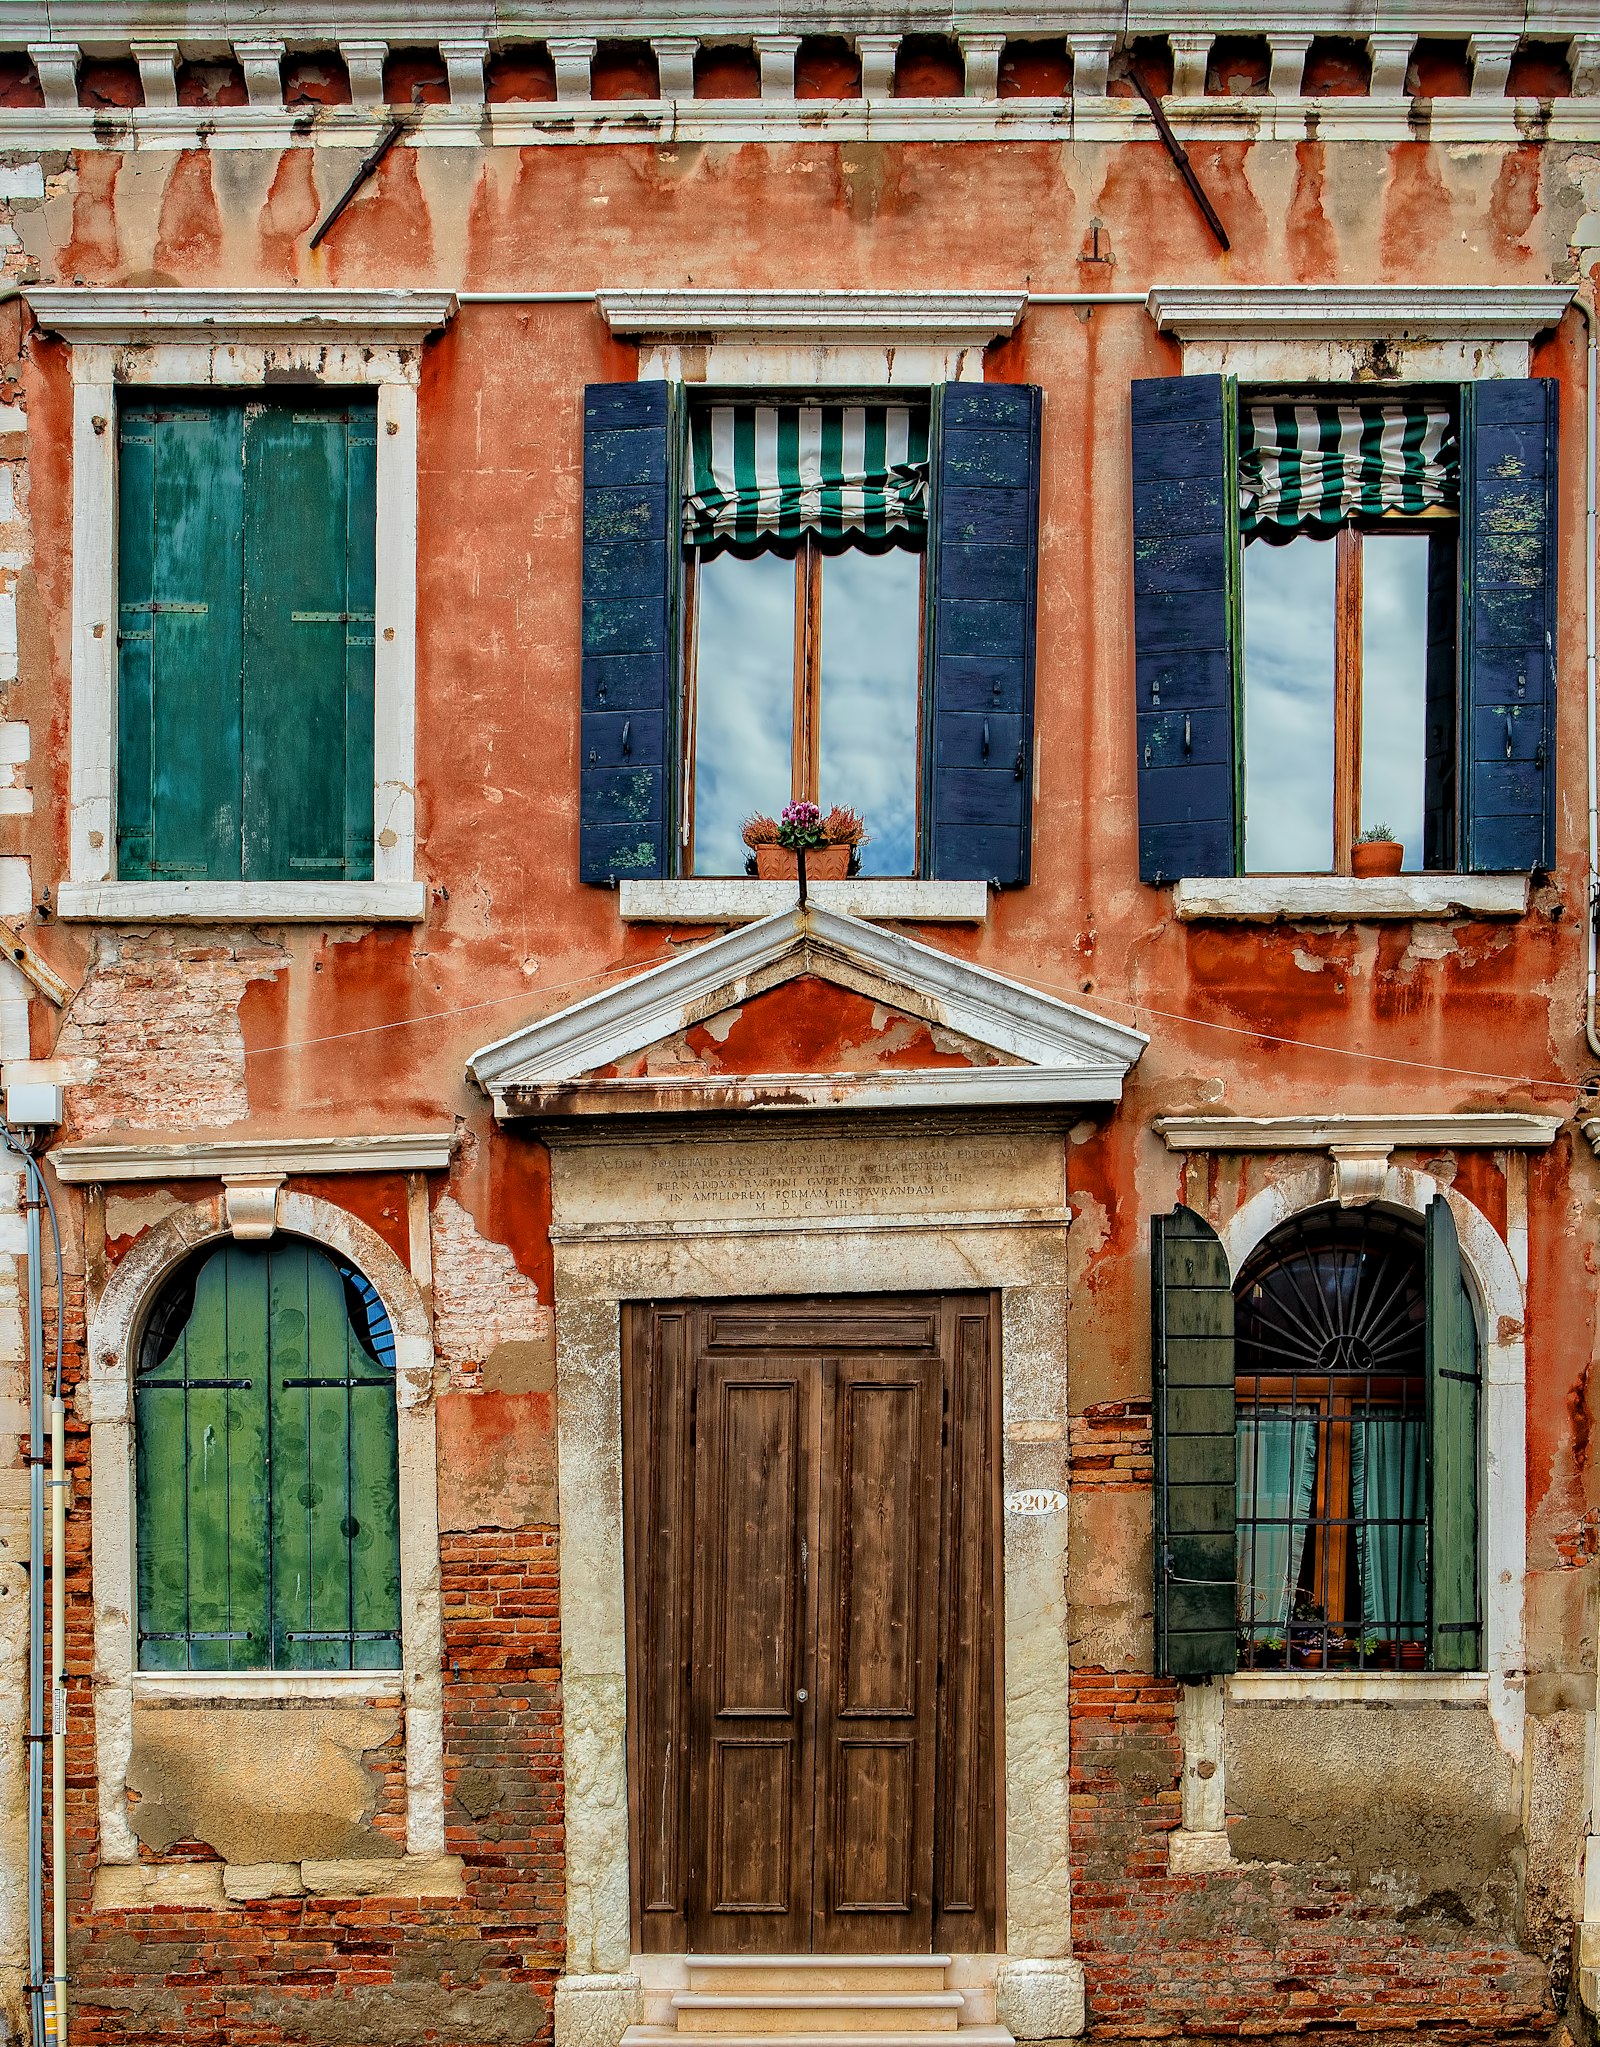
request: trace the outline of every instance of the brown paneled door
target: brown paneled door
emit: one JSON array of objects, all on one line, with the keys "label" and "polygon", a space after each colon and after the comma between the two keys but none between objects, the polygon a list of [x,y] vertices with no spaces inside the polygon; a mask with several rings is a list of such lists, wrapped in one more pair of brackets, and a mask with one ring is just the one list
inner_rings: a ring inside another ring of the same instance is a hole
[{"label": "brown paneled door", "polygon": [[630,1641],[630,1782],[635,1914],[643,1951],[769,1952],[907,1952],[992,1946],[997,1915],[995,1318],[989,1295],[656,1305],[630,1310],[625,1420]]}]

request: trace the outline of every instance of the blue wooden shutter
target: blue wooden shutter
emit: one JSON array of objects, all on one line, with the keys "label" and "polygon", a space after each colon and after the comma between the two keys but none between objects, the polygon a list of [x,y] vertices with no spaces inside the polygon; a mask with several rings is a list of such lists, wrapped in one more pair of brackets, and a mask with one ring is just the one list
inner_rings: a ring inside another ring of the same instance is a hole
[{"label": "blue wooden shutter", "polygon": [[1550,379],[1483,380],[1463,388],[1463,697],[1464,865],[1470,871],[1522,871],[1549,866],[1553,858],[1555,713],[1557,387]]},{"label": "blue wooden shutter", "polygon": [[1240,831],[1236,732],[1238,517],[1236,403],[1233,383],[1216,375],[1138,380],[1132,386],[1133,581],[1140,877],[1148,883],[1235,873]]},{"label": "blue wooden shutter", "polygon": [[1457,1233],[1447,1202],[1439,1194],[1426,1210],[1427,1388],[1429,1507],[1429,1613],[1430,1661],[1436,1669],[1471,1670],[1483,1667],[1478,1561],[1478,1452],[1480,1385],[1476,1322],[1463,1282]]},{"label": "blue wooden shutter", "polygon": [[373,859],[373,702],[376,409],[371,397],[318,407],[309,395],[247,407],[243,449],[245,485],[242,868],[245,880],[370,879]]},{"label": "blue wooden shutter", "polygon": [[665,876],[670,870],[673,710],[678,662],[678,591],[680,580],[678,406],[667,382],[589,385],[584,406],[580,878],[589,883]]},{"label": "blue wooden shutter", "polygon": [[117,873],[124,879],[224,880],[240,878],[243,525],[242,408],[236,403],[177,403],[126,405],[119,412]]},{"label": "blue wooden shutter", "polygon": [[1234,1303],[1227,1255],[1205,1219],[1180,1205],[1168,1216],[1152,1217],[1152,1349],[1156,1484],[1155,1545],[1156,1662],[1159,1674],[1193,1679],[1232,1672],[1237,1666],[1236,1522],[1237,1492]]},{"label": "blue wooden shutter", "polygon": [[990,880],[1002,886],[1026,883],[1030,871],[1041,393],[1033,386],[951,383],[937,393],[928,575],[929,738],[925,765],[925,869],[934,878]]}]

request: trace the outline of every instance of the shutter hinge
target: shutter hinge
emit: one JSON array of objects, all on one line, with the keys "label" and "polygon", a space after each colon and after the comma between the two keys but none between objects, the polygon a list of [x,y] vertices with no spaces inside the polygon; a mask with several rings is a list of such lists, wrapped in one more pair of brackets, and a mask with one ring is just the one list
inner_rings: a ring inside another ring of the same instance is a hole
[{"label": "shutter hinge", "polygon": [[1014,779],[1020,781],[1024,779],[1025,759],[1025,747],[1024,743],[1019,743],[1017,750],[1014,771]]}]

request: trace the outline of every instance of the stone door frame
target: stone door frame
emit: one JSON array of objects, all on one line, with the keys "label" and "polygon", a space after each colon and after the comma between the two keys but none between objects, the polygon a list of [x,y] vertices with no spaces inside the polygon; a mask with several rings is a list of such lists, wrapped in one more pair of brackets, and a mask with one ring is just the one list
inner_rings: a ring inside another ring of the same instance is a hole
[{"label": "stone door frame", "polygon": [[[552,1157],[567,1881],[567,1960],[555,1995],[557,2047],[612,2047],[643,2014],[643,1983],[631,1945],[625,1598],[622,1537],[622,1304],[628,1300],[747,1298],[778,1294],[997,1291],[1001,1305],[1003,1494],[1065,1495],[1067,1468],[1067,1334],[1065,1144],[1061,1128],[984,1117],[872,1128],[846,1117],[821,1129],[768,1118],[671,1135],[591,1124],[548,1131]],[[1068,1796],[1067,1513],[1006,1508],[1002,1537],[1002,1727],[1005,1812],[998,2012],[1019,2038],[1065,2038],[1082,2028],[1082,1968],[1071,1956]]]}]

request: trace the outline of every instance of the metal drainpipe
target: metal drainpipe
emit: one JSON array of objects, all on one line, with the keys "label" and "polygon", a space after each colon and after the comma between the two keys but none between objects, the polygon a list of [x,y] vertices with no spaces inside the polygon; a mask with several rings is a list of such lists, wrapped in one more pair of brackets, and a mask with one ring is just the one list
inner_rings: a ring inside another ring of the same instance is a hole
[{"label": "metal drainpipe", "polygon": [[29,1994],[32,2038],[38,2047],[44,2042],[43,1837],[44,1655],[44,1374],[39,1203],[32,1186],[31,1162],[8,1128],[4,1133],[4,1145],[22,1158],[29,1182],[25,1199],[28,1284],[30,1537],[29,1542],[29,1589],[28,1854]]}]

